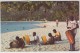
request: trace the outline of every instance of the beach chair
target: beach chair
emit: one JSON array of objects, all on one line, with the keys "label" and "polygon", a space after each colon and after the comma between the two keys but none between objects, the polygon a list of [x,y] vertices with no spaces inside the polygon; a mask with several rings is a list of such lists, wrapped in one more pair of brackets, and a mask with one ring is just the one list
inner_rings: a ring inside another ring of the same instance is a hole
[{"label": "beach chair", "polygon": [[30,37],[28,35],[24,35],[26,36],[23,36],[23,39],[29,46],[30,42]]},{"label": "beach chair", "polygon": [[43,44],[47,44],[47,40],[46,36],[42,36],[42,38],[41,36]]}]

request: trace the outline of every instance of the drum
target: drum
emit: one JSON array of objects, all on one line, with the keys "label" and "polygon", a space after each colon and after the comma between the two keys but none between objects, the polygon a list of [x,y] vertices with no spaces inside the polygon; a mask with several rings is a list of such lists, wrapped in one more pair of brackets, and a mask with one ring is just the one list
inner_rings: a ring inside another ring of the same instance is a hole
[{"label": "drum", "polygon": [[23,36],[23,40],[26,41],[27,44],[30,44],[30,37],[28,35],[24,35],[26,36]]},{"label": "drum", "polygon": [[47,39],[46,36],[42,36],[41,39],[42,37],[43,44],[46,44],[47,43]]},{"label": "drum", "polygon": [[70,44],[73,44],[74,42],[73,36],[70,30],[69,30],[65,32],[68,40]]}]

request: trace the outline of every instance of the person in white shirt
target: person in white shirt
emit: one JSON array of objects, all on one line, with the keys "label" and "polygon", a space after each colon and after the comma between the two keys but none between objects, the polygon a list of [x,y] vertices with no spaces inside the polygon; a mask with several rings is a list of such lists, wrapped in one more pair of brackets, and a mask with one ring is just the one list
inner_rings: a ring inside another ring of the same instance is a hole
[{"label": "person in white shirt", "polygon": [[39,36],[36,35],[36,32],[33,32],[34,42],[35,44],[39,44]]},{"label": "person in white shirt", "polygon": [[75,19],[74,21],[74,17],[72,16],[69,18],[70,20],[68,23],[67,29],[71,31],[74,41],[74,43],[72,44],[70,44],[70,51],[75,51],[75,36],[77,32],[77,25],[76,27],[77,23]]}]

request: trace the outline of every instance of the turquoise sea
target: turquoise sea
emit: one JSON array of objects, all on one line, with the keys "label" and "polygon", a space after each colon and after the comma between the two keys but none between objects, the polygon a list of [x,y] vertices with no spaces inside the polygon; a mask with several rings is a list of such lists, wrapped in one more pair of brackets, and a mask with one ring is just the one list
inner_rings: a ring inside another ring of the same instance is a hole
[{"label": "turquoise sea", "polygon": [[35,25],[35,24],[39,24],[44,22],[36,22],[30,21],[32,22],[1,22],[1,33],[10,32],[14,31],[27,30],[35,28],[40,28],[40,27]]}]

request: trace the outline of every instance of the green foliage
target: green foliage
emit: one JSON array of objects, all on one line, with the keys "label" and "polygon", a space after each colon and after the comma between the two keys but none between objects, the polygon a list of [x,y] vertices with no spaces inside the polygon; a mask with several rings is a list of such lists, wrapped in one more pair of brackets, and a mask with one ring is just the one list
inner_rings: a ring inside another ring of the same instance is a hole
[{"label": "green foliage", "polygon": [[16,1],[12,2],[1,2],[1,20],[4,21],[18,21],[33,20],[39,20],[39,21],[44,19],[44,18],[48,20],[52,20],[52,21],[57,19],[61,21],[65,21],[68,17],[73,16],[77,19],[79,19],[79,2],[77,1],[37,1],[23,2]]}]

